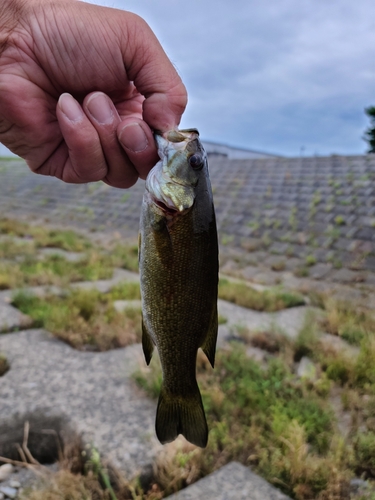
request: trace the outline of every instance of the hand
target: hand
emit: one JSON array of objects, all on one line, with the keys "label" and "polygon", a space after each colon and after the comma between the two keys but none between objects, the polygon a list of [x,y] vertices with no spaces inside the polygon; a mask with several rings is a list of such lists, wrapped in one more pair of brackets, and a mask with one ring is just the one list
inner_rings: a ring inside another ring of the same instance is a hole
[{"label": "hand", "polygon": [[35,173],[55,176],[67,182],[78,183],[102,180],[112,186],[124,188],[133,185],[139,177],[144,178],[158,159],[152,129],[165,131],[177,126],[187,103],[185,87],[150,28],[140,17],[128,12],[92,5],[74,0],[3,0],[0,10],[0,141],[25,160]]}]

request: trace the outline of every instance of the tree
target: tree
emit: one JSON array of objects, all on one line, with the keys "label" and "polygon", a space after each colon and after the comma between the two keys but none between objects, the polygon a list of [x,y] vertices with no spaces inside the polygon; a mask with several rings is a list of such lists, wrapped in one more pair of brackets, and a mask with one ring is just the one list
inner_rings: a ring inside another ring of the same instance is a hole
[{"label": "tree", "polygon": [[371,125],[366,131],[364,137],[365,141],[367,141],[369,145],[369,148],[368,153],[375,153],[375,106],[371,106],[367,108],[365,108],[365,112],[367,116],[369,116]]}]

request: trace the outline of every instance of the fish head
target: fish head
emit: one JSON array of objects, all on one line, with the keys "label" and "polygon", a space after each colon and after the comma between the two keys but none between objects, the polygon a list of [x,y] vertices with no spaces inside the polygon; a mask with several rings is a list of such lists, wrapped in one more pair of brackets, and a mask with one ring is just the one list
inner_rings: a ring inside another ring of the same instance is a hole
[{"label": "fish head", "polygon": [[172,212],[181,213],[189,209],[193,206],[195,198],[195,189],[198,184],[199,178],[207,164],[207,158],[203,147],[199,139],[199,132],[195,129],[180,130],[182,131],[174,130],[169,131],[164,134],[155,133],[155,138],[158,148],[160,160],[156,166],[150,171],[146,181],[146,188],[159,209],[169,212],[169,216]]}]

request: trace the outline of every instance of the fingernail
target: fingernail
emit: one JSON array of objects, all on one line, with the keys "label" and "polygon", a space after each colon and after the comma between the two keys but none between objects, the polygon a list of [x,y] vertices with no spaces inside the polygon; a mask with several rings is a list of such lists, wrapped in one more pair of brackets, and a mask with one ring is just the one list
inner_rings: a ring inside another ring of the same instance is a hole
[{"label": "fingernail", "polygon": [[148,140],[146,135],[141,126],[137,123],[133,123],[124,127],[119,135],[119,139],[123,146],[130,151],[138,153],[143,151],[147,148],[148,144]]},{"label": "fingernail", "polygon": [[114,114],[109,100],[106,96],[101,93],[96,93],[91,96],[88,100],[86,105],[89,112],[96,121],[101,124],[109,124],[113,122]]},{"label": "fingernail", "polygon": [[60,96],[58,104],[63,113],[66,115],[69,120],[75,122],[80,121],[83,117],[83,112],[80,106],[76,100],[68,93],[65,93]]}]

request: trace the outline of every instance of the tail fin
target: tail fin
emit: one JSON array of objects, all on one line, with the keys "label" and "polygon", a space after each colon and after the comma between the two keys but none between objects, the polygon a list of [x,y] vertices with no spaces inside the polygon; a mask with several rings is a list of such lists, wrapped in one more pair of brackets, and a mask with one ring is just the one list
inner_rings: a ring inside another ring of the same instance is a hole
[{"label": "tail fin", "polygon": [[190,442],[203,448],[207,446],[208,433],[208,429],[200,393],[197,385],[193,394],[186,396],[173,396],[162,386],[159,398],[156,417],[156,433],[159,441],[163,444],[173,441],[180,433]]}]

